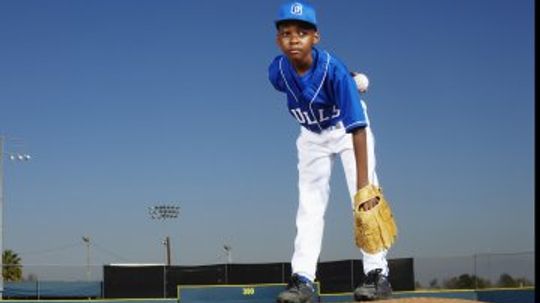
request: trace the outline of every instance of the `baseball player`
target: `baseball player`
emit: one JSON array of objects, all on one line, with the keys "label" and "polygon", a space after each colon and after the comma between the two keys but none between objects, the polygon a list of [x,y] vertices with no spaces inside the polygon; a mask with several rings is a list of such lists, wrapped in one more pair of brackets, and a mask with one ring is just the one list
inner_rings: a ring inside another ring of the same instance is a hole
[{"label": "baseball player", "polygon": [[329,197],[329,182],[334,159],[339,156],[344,168],[353,210],[356,242],[362,252],[365,277],[364,282],[354,290],[355,300],[374,300],[391,296],[391,286],[388,280],[389,272],[386,257],[387,251],[394,241],[397,231],[389,206],[382,194],[375,170],[374,138],[370,128],[366,110],[366,104],[362,101],[353,76],[342,62],[325,50],[315,47],[320,40],[314,7],[305,2],[292,2],[281,6],[275,23],[277,31],[276,41],[282,53],[273,60],[269,67],[269,79],[275,89],[286,94],[288,109],[293,118],[301,125],[297,142],[299,182],[299,203],[296,218],[297,231],[291,264],[293,273],[287,287],[277,298],[278,303],[300,303],[309,302],[313,295],[317,262],[320,254],[324,224],[324,217]]}]

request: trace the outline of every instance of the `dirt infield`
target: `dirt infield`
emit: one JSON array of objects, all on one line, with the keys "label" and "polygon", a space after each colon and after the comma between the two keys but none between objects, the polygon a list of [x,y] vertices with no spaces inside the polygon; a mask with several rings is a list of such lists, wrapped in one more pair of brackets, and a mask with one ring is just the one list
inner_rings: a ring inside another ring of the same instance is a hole
[{"label": "dirt infield", "polygon": [[405,298],[393,299],[377,301],[375,302],[388,303],[471,303],[475,302],[480,303],[481,301],[468,300],[462,299],[450,299],[446,298],[418,297],[412,297],[410,298]]}]

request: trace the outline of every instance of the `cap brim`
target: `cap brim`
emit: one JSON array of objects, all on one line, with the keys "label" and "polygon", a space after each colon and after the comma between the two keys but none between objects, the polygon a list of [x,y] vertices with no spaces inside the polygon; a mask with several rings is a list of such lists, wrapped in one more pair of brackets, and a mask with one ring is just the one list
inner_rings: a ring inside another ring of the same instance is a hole
[{"label": "cap brim", "polygon": [[297,19],[280,19],[282,20],[278,20],[274,21],[275,23],[276,28],[278,28],[280,24],[287,22],[295,22],[306,25],[306,27],[311,28],[315,28],[313,29],[317,30],[317,25],[308,21]]}]

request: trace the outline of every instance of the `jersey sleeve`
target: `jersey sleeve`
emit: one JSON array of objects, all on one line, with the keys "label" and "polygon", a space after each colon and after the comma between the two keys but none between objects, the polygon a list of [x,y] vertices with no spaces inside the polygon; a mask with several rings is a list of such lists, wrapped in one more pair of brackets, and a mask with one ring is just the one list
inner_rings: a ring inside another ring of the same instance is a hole
[{"label": "jersey sleeve", "polygon": [[334,74],[334,82],[333,87],[336,98],[336,102],[340,109],[341,119],[346,129],[346,132],[351,133],[356,129],[368,126],[368,120],[364,109],[361,104],[360,97],[355,82],[344,66],[338,66]]},{"label": "jersey sleeve", "polygon": [[277,56],[272,62],[269,67],[268,70],[268,74],[269,80],[272,84],[275,89],[281,92],[286,92],[286,89],[285,84],[281,76],[279,68],[279,62],[281,58],[281,56]]}]

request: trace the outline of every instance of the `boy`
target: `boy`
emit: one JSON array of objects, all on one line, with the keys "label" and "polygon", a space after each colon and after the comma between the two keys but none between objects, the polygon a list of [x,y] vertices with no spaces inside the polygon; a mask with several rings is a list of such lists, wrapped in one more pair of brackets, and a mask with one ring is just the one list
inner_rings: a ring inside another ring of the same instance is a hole
[{"label": "boy", "polygon": [[[306,3],[294,2],[282,5],[275,23],[277,30],[276,42],[283,54],[275,58],[269,67],[269,79],[276,90],[286,93],[290,113],[302,126],[297,142],[299,181],[299,204],[296,220],[297,232],[291,264],[293,274],[286,290],[280,293],[277,299],[278,303],[300,303],[309,302],[314,292],[313,283],[321,247],[324,224],[324,218],[329,196],[329,180],[334,157],[340,156],[345,172],[348,187],[352,200],[357,243],[361,249],[366,277],[365,282],[354,290],[355,300],[371,300],[390,297],[391,287],[388,280],[387,250],[393,242],[397,231],[389,208],[381,193],[375,171],[374,139],[369,126],[365,105],[360,99],[354,80],[344,64],[324,50],[314,47],[320,40],[314,7]],[[364,227],[376,224],[372,229]]]}]

